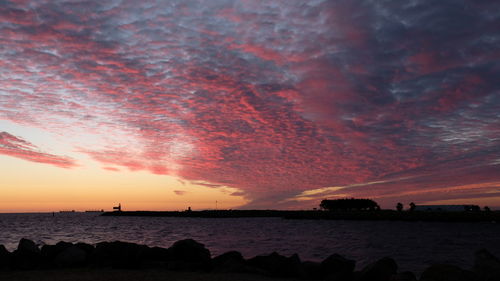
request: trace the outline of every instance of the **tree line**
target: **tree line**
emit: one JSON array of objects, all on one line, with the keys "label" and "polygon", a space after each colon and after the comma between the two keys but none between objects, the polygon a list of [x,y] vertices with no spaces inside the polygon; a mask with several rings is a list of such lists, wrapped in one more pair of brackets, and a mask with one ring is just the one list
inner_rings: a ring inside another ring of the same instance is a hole
[{"label": "tree line", "polygon": [[374,201],[370,199],[363,199],[348,198],[344,199],[338,199],[330,200],[326,199],[321,201],[320,206],[322,209],[332,211],[369,211],[380,210],[380,206]]}]

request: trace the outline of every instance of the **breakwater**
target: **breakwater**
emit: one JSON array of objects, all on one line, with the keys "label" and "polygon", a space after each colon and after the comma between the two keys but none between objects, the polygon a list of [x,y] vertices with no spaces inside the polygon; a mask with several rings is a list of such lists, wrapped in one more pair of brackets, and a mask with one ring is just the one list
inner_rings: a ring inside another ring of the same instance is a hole
[{"label": "breakwater", "polygon": [[187,217],[210,218],[233,218],[256,217],[278,217],[288,219],[312,219],[335,220],[377,220],[400,221],[424,221],[447,222],[500,222],[500,211],[457,212],[415,211],[411,212],[407,211],[401,212],[390,210],[366,211],[315,211],[317,210],[305,211],[273,210],[203,210],[201,211],[123,211],[105,212],[101,216],[119,216],[152,217]]}]

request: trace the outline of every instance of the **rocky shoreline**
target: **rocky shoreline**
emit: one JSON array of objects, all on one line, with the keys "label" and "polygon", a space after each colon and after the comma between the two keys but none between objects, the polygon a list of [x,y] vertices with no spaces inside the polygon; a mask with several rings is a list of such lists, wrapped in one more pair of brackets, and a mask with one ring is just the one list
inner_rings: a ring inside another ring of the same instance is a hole
[{"label": "rocky shoreline", "polygon": [[454,265],[440,264],[432,265],[419,274],[411,272],[400,272],[396,261],[389,257],[384,257],[368,265],[360,270],[355,270],[356,262],[337,254],[333,254],[321,262],[301,261],[297,254],[287,257],[274,253],[246,259],[237,251],[231,251],[212,258],[209,250],[202,244],[190,239],[181,240],[176,242],[169,248],[152,247],[126,242],[103,242],[92,245],[84,243],[76,243],[60,242],[55,245],[44,245],[40,248],[33,241],[22,238],[16,250],[9,252],[4,246],[0,244],[0,278],[2,273],[21,272],[31,272],[74,269],[83,269],[87,271],[100,270],[109,268],[123,270],[142,270],[161,269],[167,272],[194,272],[206,274],[210,276],[214,274],[239,273],[276,278],[311,280],[360,281],[489,281],[500,280],[500,260],[484,249],[479,250],[475,253],[473,269],[463,269]]}]

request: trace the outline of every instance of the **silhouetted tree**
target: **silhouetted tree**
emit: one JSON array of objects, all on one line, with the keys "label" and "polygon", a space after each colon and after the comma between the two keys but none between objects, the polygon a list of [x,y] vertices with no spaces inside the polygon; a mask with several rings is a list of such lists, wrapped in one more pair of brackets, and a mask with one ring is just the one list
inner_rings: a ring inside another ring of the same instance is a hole
[{"label": "silhouetted tree", "polygon": [[480,211],[480,207],[477,205],[464,205],[464,211],[471,212],[475,212]]},{"label": "silhouetted tree", "polygon": [[374,201],[370,199],[357,199],[352,198],[348,199],[342,199],[328,200],[326,199],[321,201],[320,206],[323,209],[331,211],[335,211],[340,210],[344,211],[353,210],[379,210],[380,208],[378,204]]},{"label": "silhouetted tree", "polygon": [[484,206],[484,208],[483,208],[485,212],[490,212],[491,211],[489,207],[488,206]]},{"label": "silhouetted tree", "polygon": [[414,211],[416,207],[415,203],[413,202],[412,201],[409,205],[410,207],[409,211],[410,209],[410,211]]},{"label": "silhouetted tree", "polygon": [[396,207],[397,211],[401,212],[403,209],[403,204],[399,202],[400,203],[397,203]]}]

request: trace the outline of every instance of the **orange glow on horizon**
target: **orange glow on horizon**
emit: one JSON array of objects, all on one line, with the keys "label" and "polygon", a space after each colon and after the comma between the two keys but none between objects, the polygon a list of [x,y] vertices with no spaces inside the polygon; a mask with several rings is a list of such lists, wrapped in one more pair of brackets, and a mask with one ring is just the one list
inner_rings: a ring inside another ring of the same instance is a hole
[{"label": "orange glow on horizon", "polygon": [[63,169],[8,157],[0,156],[4,174],[0,183],[2,194],[0,198],[0,212],[56,212],[62,210],[74,210],[78,211],[93,210],[102,210],[111,211],[112,207],[121,203],[124,210],[184,210],[190,207],[194,210],[217,208],[222,209],[236,208],[246,203],[245,198],[230,195],[238,189],[225,187],[219,188],[211,188],[179,181],[176,177],[151,174],[145,171],[141,172],[132,172],[128,171],[118,172],[110,171],[97,168],[87,168]]}]

